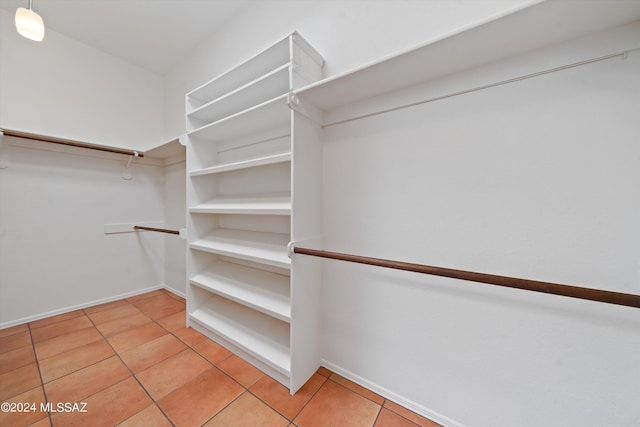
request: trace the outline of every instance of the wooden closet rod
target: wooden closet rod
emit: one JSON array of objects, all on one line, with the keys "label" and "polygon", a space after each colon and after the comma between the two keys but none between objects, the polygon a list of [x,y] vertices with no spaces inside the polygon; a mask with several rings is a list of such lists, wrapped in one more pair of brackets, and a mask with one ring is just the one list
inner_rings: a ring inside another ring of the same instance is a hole
[{"label": "wooden closet rod", "polygon": [[333,252],[297,247],[293,247],[293,253],[357,263],[383,267],[452,278],[506,287],[588,300],[631,307],[640,308],[640,295],[631,294],[559,284],[502,276],[417,264]]},{"label": "wooden closet rod", "polygon": [[111,147],[77,141],[61,138],[42,135],[8,129],[0,129],[0,132],[5,135],[20,138],[29,139],[52,143],[57,144],[90,149],[139,157],[144,157],[143,153],[132,150],[122,149]]},{"label": "wooden closet rod", "polygon": [[181,233],[177,230],[174,230],[158,228],[139,226],[135,225],[137,226],[134,226],[134,230],[142,230],[159,232],[178,235]]}]

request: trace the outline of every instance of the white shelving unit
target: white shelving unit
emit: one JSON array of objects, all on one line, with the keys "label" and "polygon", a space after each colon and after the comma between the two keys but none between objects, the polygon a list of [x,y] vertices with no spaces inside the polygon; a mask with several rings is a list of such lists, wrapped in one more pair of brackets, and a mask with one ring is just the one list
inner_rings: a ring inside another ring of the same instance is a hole
[{"label": "white shelving unit", "polygon": [[188,275],[187,308],[189,325],[225,346],[286,386],[294,394],[319,367],[317,302],[320,276],[319,260],[290,260],[287,250],[290,241],[316,241],[320,235],[321,154],[319,125],[294,114],[289,107],[290,94],[296,89],[320,80],[323,59],[299,34],[293,33],[247,61],[186,94],[188,243]]}]

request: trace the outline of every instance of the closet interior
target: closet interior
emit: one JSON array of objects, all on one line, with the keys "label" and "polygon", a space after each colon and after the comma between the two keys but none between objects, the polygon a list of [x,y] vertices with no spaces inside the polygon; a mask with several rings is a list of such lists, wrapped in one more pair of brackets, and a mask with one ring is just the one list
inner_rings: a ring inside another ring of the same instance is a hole
[{"label": "closet interior", "polygon": [[[335,66],[334,39],[301,18],[301,30],[266,38],[255,55],[222,55],[211,76],[192,66],[211,60],[200,50],[185,59],[166,84],[138,70],[126,71],[136,78],[125,84],[121,75],[99,87],[103,119],[78,120],[78,133],[46,119],[50,106],[33,104],[33,129],[0,103],[0,217],[0,329],[161,289],[187,299],[185,323],[281,383],[294,396],[322,366],[444,426],[485,425],[603,425],[631,425],[637,418],[640,295],[637,267],[640,201],[636,195],[640,94],[640,3],[632,1],[582,3],[548,0],[493,15],[346,71]],[[164,138],[157,121],[179,115],[184,127],[179,136]],[[118,84],[139,90],[127,106],[108,98]],[[117,109],[138,119],[105,124]],[[163,105],[178,86],[184,105]],[[15,81],[18,68],[1,65]],[[146,133],[146,149],[133,149]],[[352,30],[341,29],[334,37],[346,37]],[[9,79],[0,76],[0,84],[9,89]],[[498,414],[490,410],[505,401]]]}]

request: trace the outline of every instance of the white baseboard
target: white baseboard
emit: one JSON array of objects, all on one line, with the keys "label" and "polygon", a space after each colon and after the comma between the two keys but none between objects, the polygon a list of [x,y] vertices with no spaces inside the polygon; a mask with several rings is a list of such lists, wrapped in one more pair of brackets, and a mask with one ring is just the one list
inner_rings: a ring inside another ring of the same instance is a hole
[{"label": "white baseboard", "polygon": [[67,313],[72,311],[110,302],[142,294],[160,289],[165,289],[177,295],[182,296],[180,293],[163,285],[158,285],[143,289],[117,295],[76,305],[63,308],[11,321],[0,324],[0,329],[4,329],[10,327],[62,314]]},{"label": "white baseboard", "polygon": [[364,387],[405,408],[429,419],[439,424],[444,427],[465,427],[464,425],[449,418],[437,412],[423,406],[379,385],[323,359],[321,365],[357,384]]},{"label": "white baseboard", "polygon": [[186,294],[183,293],[166,285],[163,285],[162,288],[167,291],[172,293],[173,294],[186,299]]}]

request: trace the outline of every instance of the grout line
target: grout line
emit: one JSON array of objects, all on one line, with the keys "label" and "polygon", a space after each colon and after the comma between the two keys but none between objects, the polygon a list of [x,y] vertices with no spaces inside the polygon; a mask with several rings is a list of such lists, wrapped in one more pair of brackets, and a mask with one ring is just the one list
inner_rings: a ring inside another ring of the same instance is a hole
[{"label": "grout line", "polygon": [[329,377],[325,377],[325,379],[322,383],[318,388],[307,401],[300,409],[291,419],[291,422],[299,415],[314,398],[318,393],[326,384],[329,379]]},{"label": "grout line", "polygon": [[[204,422],[201,424],[203,425],[207,423],[218,415],[222,412],[234,402],[247,392],[249,392],[249,388],[245,386],[232,376],[225,371],[215,363],[211,361],[202,354],[191,345],[188,344],[183,341],[171,331],[163,327],[167,332],[171,334],[177,338],[182,342],[187,345],[189,349],[200,356],[214,368],[234,382],[238,384],[244,391]],[[235,354],[231,353],[231,354],[218,362],[219,363],[223,362],[231,358]],[[203,375],[208,371],[205,371],[189,381],[190,382]],[[209,340],[213,342],[218,345],[220,345],[209,338],[205,336],[206,340]],[[204,342],[204,340],[196,343],[196,345]],[[195,331],[199,333],[201,332]]]},{"label": "grout line", "polygon": [[[28,332],[28,325],[30,322],[26,321],[28,322],[26,322],[0,329],[0,332],[9,329],[14,328],[18,328],[18,330],[15,332],[0,337],[0,341],[1,340],[14,335],[26,332]],[[19,330],[19,328],[17,327],[23,326],[23,325],[27,327],[27,330]],[[0,351],[0,353],[4,353],[4,351]]]},{"label": "grout line", "polygon": [[[184,341],[172,331],[171,331],[157,321],[161,319],[154,319],[148,316],[141,311],[142,314],[149,318],[152,322],[156,324],[169,334],[176,338],[190,350],[202,357],[209,365],[236,383],[244,389],[243,392],[217,412],[209,419],[205,421],[205,423],[219,414],[246,392],[248,392],[248,388],[246,387],[233,377],[223,370],[216,364],[212,362],[199,352],[190,344]],[[129,368],[123,360],[122,362],[127,368],[156,405],[171,424],[175,427],[175,425],[157,402],[140,382],[135,375]],[[185,304],[185,314],[186,312],[186,302],[172,296],[163,291],[163,294],[181,303]],[[128,304],[136,306],[134,304],[160,295],[154,295],[149,297],[138,300],[134,302],[127,301]],[[208,371],[204,371],[191,379],[187,383],[193,381],[206,373]],[[229,356],[221,360],[220,362],[224,361],[233,356],[231,353]],[[179,312],[175,312],[164,317],[168,317]],[[119,353],[114,349],[113,350],[119,357]],[[153,365],[146,368],[145,370],[151,368]],[[206,340],[210,340],[209,338],[205,336]],[[197,342],[196,345],[204,341]],[[163,363],[161,361],[157,363]]]},{"label": "grout line", "polygon": [[[229,374],[216,364],[208,359],[202,354],[192,346],[188,345],[190,349],[204,359],[210,364],[216,369],[224,375],[236,383],[244,389],[244,391],[217,412],[211,417],[204,422],[203,425],[209,422],[242,396],[247,393],[249,393],[268,406],[280,415],[284,417],[287,421],[291,422],[288,418],[273,408],[249,390],[249,388],[259,381],[259,379],[250,386],[248,387],[241,383],[235,378]],[[234,354],[232,353],[217,363],[221,363],[231,358]],[[207,340],[213,341],[216,345],[221,345],[207,337],[205,336]],[[204,372],[194,378],[194,379],[204,374]],[[171,330],[167,332],[172,333]],[[205,341],[200,341],[198,344],[200,343]]]},{"label": "grout line", "polygon": [[[387,399],[372,391],[336,373],[332,372],[332,375],[329,376],[328,379],[337,384],[356,394],[361,397],[366,399],[377,405],[382,407]],[[340,383],[333,378],[334,375],[343,379],[376,395],[383,399],[382,404],[378,403],[372,399],[357,391],[351,388],[346,385]]]},{"label": "grout line", "polygon": [[[282,416],[292,424],[295,425],[293,420],[296,418],[315,396],[321,388],[325,385],[328,378],[318,374],[324,379],[318,388],[296,413],[291,416],[291,418],[282,413],[260,397],[254,393],[249,389],[247,390],[259,400],[272,409],[277,413]],[[271,377],[269,377],[274,381]]]},{"label": "grout line", "polygon": [[290,418],[284,414],[279,411],[270,404],[264,400],[259,396],[249,389],[247,389],[247,393],[248,392],[257,399],[268,407],[270,408],[279,415],[286,419],[291,425],[295,416],[291,418]]},{"label": "grout line", "polygon": [[244,391],[240,393],[237,397],[232,400],[226,405],[209,418],[204,421],[201,425],[203,426],[212,420],[230,406],[242,396],[248,392],[248,388],[244,388]]},{"label": "grout line", "polygon": [[[49,401],[47,397],[45,386],[43,379],[39,361],[31,331],[31,327],[30,323],[27,323],[27,327],[34,357],[37,368],[40,381],[40,386],[42,390],[45,403],[48,403]],[[53,424],[51,412],[47,412],[47,417],[49,421],[50,426],[53,426]]]},{"label": "grout line", "polygon": [[377,414],[372,424],[372,427],[376,427],[375,426],[381,414],[384,407],[384,403],[386,402],[386,399],[384,399],[382,404],[381,404]]},{"label": "grout line", "polygon": [[[193,352],[197,354],[213,367],[246,390],[244,391],[248,391],[248,387],[245,386],[221,368],[215,363],[211,361],[197,350],[192,346],[194,345],[189,344],[184,341],[172,331],[169,330],[158,322],[157,320],[150,318],[152,321],[162,328],[169,334],[173,336],[181,342],[186,345],[188,349],[192,350]],[[218,362],[219,363],[225,361],[233,356],[234,354],[230,352],[231,354]],[[200,332],[195,331],[206,337],[204,338],[213,342],[218,345],[220,345],[208,337]],[[186,301],[176,300],[184,304],[185,304],[185,318],[186,316]],[[204,372],[195,377],[188,382],[190,382],[202,375]],[[168,317],[178,312],[164,316]],[[205,340],[195,343],[195,345],[199,344]],[[224,408],[214,415],[214,416],[221,412]],[[148,370],[151,366],[147,368]],[[185,326],[187,330],[188,328]]]},{"label": "grout line", "polygon": [[420,427],[420,424],[395,411],[392,408],[384,406],[384,403],[389,402],[401,407],[407,411],[420,417],[438,426],[438,427],[442,427],[442,426],[434,421],[415,412],[408,409],[404,408],[400,405],[396,403],[391,400],[385,398],[382,407],[397,416],[411,423],[417,427]]},{"label": "grout line", "polygon": [[[51,316],[54,317],[68,315],[72,313],[77,311],[81,313],[80,315],[60,320],[50,323],[41,326],[33,327],[33,329],[38,329],[58,324],[62,322],[72,320],[82,316],[82,315],[86,315],[83,310],[84,309],[80,309],[76,310],[73,310],[69,312],[63,313],[57,315]],[[34,323],[43,320],[48,319],[50,318],[43,318],[45,319],[40,319],[29,322],[27,322],[30,332],[32,328],[31,323]]]},{"label": "grout line", "polygon": [[[135,374],[124,361],[121,357],[119,352],[112,346],[108,339],[100,330],[90,316],[92,314],[108,310],[115,309],[128,305],[133,306],[140,311],[140,313],[164,330],[167,334],[171,335],[177,339],[189,349],[193,351],[205,360],[209,365],[241,386],[244,391],[237,397],[239,397],[249,390],[242,384],[233,377],[227,373],[214,363],[201,354],[188,343],[184,341],[172,331],[169,330],[154,319],[142,312],[139,308],[135,307],[135,303],[147,300],[159,296],[170,296],[163,292],[162,294],[152,295],[146,298],[142,298],[133,302],[125,300],[126,298],[117,301],[123,301],[123,303],[112,307],[105,308],[94,312],[88,313],[84,310],[91,308],[90,306],[79,310],[82,314],[73,318],[61,320],[60,322],[73,319],[83,316],[85,316],[92,325],[82,329],[92,328],[97,331],[103,341],[111,348],[114,353],[114,355],[91,364],[52,380],[52,381],[56,381],[86,368],[93,366],[110,358],[116,356],[130,373],[130,374],[149,397],[153,403],[160,411],[171,425],[175,427],[173,422],[158,403],[139,380]],[[29,336],[31,345],[38,371],[40,382],[40,386],[42,389],[46,403],[48,401],[42,375],[40,368],[38,356],[35,348],[35,344],[31,332],[31,325],[26,321],[27,331],[24,332],[29,332]],[[95,392],[83,398],[84,399],[88,398],[106,389],[129,379],[128,377],[123,380]],[[76,331],[70,331],[70,332],[48,339],[58,339],[70,333],[78,332]],[[238,398],[236,398],[231,402],[215,414],[214,416],[218,414]],[[49,422],[53,426],[52,418],[52,414],[48,413]],[[180,299],[171,297],[175,300],[186,305],[185,302]],[[55,322],[48,325],[44,325],[43,327],[54,325],[59,322]],[[204,373],[202,373],[189,381],[192,381]],[[73,351],[79,348],[74,348],[67,351]],[[232,354],[221,361],[227,360]],[[164,316],[166,317],[176,314],[175,313]],[[130,418],[138,414],[135,412]],[[119,422],[120,423],[126,421],[126,419]],[[147,368],[151,368],[153,365]],[[50,357],[55,357],[55,355]]]},{"label": "grout line", "polygon": [[[211,364],[212,366],[217,367],[217,364],[211,361],[205,356],[192,346],[189,347],[195,352],[195,353],[204,358],[207,362]],[[232,353],[226,357],[218,362],[219,363],[220,363],[227,360],[228,359],[233,356],[233,353]],[[207,340],[213,341],[216,345],[220,345],[219,344],[207,337]],[[202,341],[196,344],[196,345],[201,343],[205,341]],[[172,334],[172,333],[173,332],[169,331],[168,332]]]},{"label": "grout line", "polygon": [[[130,373],[132,378],[137,382],[153,403],[160,411],[165,417],[168,422],[174,427],[176,426],[173,422],[160,406],[158,403],[139,380],[123,359],[121,358],[120,354],[111,344],[108,340],[103,334],[97,327],[92,319],[87,315],[87,316],[94,327],[102,337],[106,343],[113,351],[115,355],[121,362]],[[149,318],[153,322],[158,323],[153,319],[148,316],[138,309],[142,315]],[[126,419],[128,419],[138,414],[140,412],[137,412]],[[128,301],[127,302],[125,298],[126,303],[133,306],[133,303]],[[127,420],[125,419],[117,423],[120,424]],[[158,324],[161,327],[165,330],[167,329]],[[120,382],[128,380],[126,378]],[[106,388],[114,386],[112,385]],[[101,392],[99,391],[93,394]],[[134,306],[136,309],[138,308]]]},{"label": "grout line", "polygon": [[[376,405],[379,406],[378,414],[376,416],[376,421],[382,409],[385,400],[383,397],[383,403],[381,404],[378,403],[374,401],[354,390],[348,387],[333,380],[332,381],[330,377],[327,379],[331,381],[335,384],[345,389],[346,390],[351,392],[362,398],[363,398]],[[375,425],[375,419],[373,425],[371,426]]]}]

